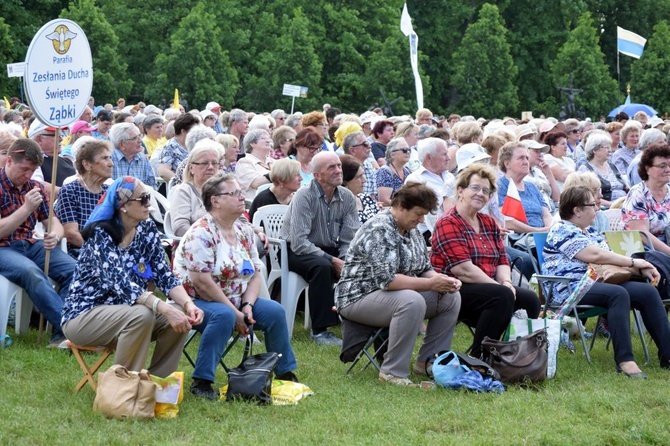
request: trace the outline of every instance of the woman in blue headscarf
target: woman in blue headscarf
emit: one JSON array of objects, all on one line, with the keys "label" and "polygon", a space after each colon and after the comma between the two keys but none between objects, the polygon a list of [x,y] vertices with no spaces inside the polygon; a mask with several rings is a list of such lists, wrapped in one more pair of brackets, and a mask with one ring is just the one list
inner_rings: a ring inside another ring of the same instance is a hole
[{"label": "woman in blue headscarf", "polygon": [[[71,342],[80,345],[116,345],[115,363],[134,371],[144,369],[152,338],[157,340],[149,370],[154,375],[165,377],[176,370],[187,334],[192,327],[202,322],[203,312],[196,307],[170,268],[160,242],[161,237],[153,221],[149,219],[150,193],[141,181],[132,177],[121,177],[114,181],[91,214],[82,232],[84,241],[69,292],[62,309],[62,329]],[[163,291],[175,303],[167,303],[149,291],[150,285]]]}]

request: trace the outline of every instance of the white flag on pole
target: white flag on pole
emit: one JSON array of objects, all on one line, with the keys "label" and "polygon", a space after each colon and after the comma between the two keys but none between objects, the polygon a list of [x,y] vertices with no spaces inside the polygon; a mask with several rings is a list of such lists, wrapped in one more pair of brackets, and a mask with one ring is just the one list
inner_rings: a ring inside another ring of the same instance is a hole
[{"label": "white flag on pole", "polygon": [[417,99],[417,105],[419,109],[423,108],[423,89],[421,80],[418,69],[418,36],[414,31],[412,26],[411,19],[408,12],[406,3],[405,2],[401,17],[400,28],[404,35],[409,36],[410,52],[410,60],[415,80],[416,93]]}]

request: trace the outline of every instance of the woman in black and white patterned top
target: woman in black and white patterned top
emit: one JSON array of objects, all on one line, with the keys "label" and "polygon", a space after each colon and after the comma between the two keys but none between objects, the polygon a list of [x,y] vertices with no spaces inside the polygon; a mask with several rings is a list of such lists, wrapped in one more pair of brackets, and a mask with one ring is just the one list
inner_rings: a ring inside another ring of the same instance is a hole
[{"label": "woman in black and white patterned top", "polygon": [[426,373],[425,363],[433,354],[443,350],[449,350],[460,307],[460,281],[435,272],[430,265],[423,237],[416,227],[426,214],[436,207],[437,199],[433,191],[425,185],[413,183],[401,187],[393,197],[391,208],[378,214],[366,222],[357,232],[350,245],[340,279],[335,289],[336,305],[343,318],[362,324],[379,327],[389,327],[389,342],[379,376],[380,380],[403,385],[413,385],[408,378],[410,360],[421,321],[428,317],[427,331],[414,368],[415,373]]}]

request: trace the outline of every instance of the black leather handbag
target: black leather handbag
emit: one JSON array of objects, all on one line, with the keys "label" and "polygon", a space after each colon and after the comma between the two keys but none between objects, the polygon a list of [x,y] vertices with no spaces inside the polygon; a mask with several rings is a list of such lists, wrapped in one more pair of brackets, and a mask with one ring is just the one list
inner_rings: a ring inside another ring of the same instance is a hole
[{"label": "black leather handbag", "polygon": [[547,379],[548,347],[546,329],[540,329],[528,335],[509,342],[501,341],[485,337],[482,343],[482,347],[488,354],[487,362],[499,373],[501,381],[508,383],[529,381],[536,382]]},{"label": "black leather handbag", "polygon": [[236,400],[241,400],[254,401],[259,404],[266,405],[272,404],[271,390],[272,382],[274,375],[274,370],[281,355],[274,352],[270,352],[253,355],[252,352],[253,336],[254,336],[252,327],[250,327],[250,334],[246,341],[243,357],[239,366],[228,371],[228,386],[226,394],[227,401]]}]

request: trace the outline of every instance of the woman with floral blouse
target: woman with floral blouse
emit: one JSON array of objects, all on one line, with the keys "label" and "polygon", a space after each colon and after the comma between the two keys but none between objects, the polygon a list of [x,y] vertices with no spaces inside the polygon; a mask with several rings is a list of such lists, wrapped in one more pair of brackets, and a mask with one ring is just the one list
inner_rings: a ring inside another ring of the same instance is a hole
[{"label": "woman with floral blouse", "polygon": [[[149,215],[150,195],[146,186],[138,179],[131,177],[120,177],[110,185],[101,202],[93,211],[82,233],[84,241],[69,292],[62,309],[62,326],[64,334],[75,344],[96,346],[116,344],[115,363],[137,372],[144,368],[152,339],[157,340],[149,370],[153,374],[164,377],[175,371],[178,365],[187,333],[192,327],[202,322],[203,314],[194,304],[170,269],[161,245],[161,236]],[[150,281],[173,300],[173,304],[166,303],[146,289]]]},{"label": "woman with floral blouse", "polygon": [[426,362],[435,353],[450,349],[461,301],[458,291],[462,282],[435,272],[429,263],[424,238],[416,227],[437,204],[437,199],[432,189],[422,184],[412,183],[401,187],[393,197],[391,208],[380,213],[370,219],[359,229],[351,243],[335,293],[337,309],[344,318],[362,324],[377,327],[389,327],[389,344],[382,363],[378,380],[400,385],[415,385],[408,378],[410,361],[420,324],[425,318],[429,319],[425,337],[413,369],[416,374],[427,374]]},{"label": "woman with floral blouse", "polygon": [[202,334],[195,366],[191,391],[194,395],[210,399],[218,399],[218,394],[210,387],[214,381],[216,368],[233,330],[243,335],[249,332],[247,324],[253,324],[265,333],[266,350],[282,354],[275,369],[277,379],[298,381],[292,372],[296,367],[296,361],[290,342],[284,310],[278,302],[259,297],[262,278],[260,274],[260,262],[254,239],[254,232],[250,225],[241,223],[238,219],[245,209],[243,193],[233,174],[218,174],[205,182],[202,188],[202,199],[207,213],[193,224],[183,237],[175,255],[174,266],[175,273],[180,277],[188,294],[205,314],[203,323],[195,327]]}]

